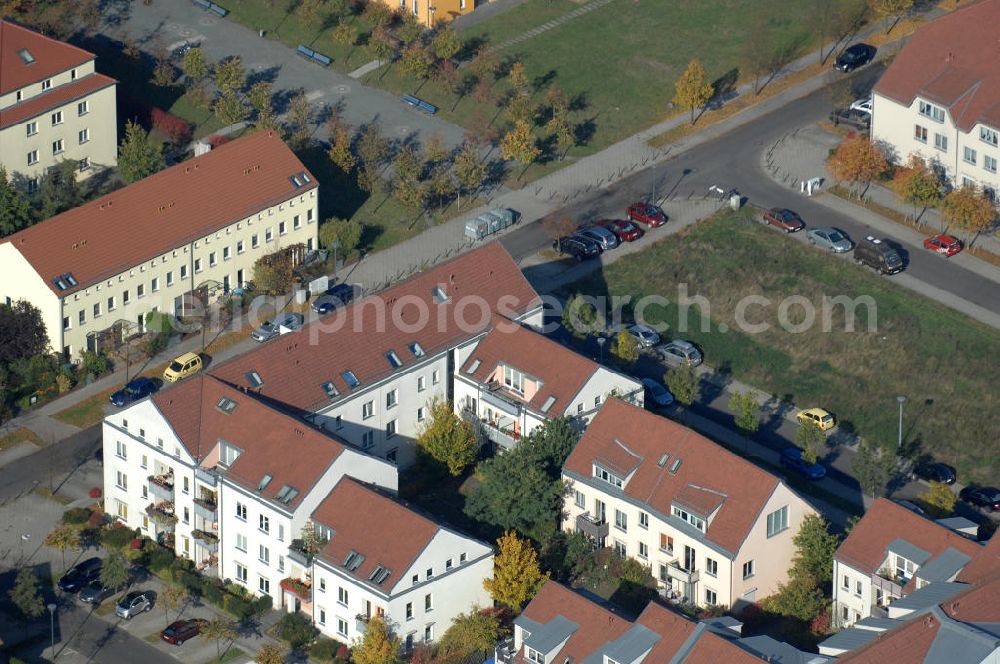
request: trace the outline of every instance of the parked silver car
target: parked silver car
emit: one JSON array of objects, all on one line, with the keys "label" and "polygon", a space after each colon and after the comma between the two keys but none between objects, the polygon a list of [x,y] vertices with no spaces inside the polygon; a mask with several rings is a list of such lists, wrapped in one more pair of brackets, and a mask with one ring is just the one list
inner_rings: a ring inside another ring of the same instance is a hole
[{"label": "parked silver car", "polygon": [[649,348],[654,346],[660,342],[660,338],[657,332],[647,326],[640,324],[635,324],[627,328],[627,333],[634,337],[640,346],[645,348]]},{"label": "parked silver car", "polygon": [[688,341],[678,339],[657,348],[657,353],[665,363],[671,366],[680,366],[685,364],[695,367],[701,364],[703,360],[700,350],[692,343]]},{"label": "parked silver car", "polygon": [[807,238],[809,243],[820,248],[826,249],[835,253],[844,253],[850,251],[854,245],[847,235],[838,229],[831,227],[820,227],[811,229],[807,233]]},{"label": "parked silver car", "polygon": [[279,335],[282,328],[291,331],[297,330],[303,326],[303,315],[294,313],[282,313],[268,320],[258,328],[252,332],[251,338],[259,342],[263,342]]},{"label": "parked silver car", "polygon": [[581,229],[576,234],[587,238],[596,243],[604,251],[616,248],[619,244],[618,238],[612,232],[605,228],[598,226],[593,226]]},{"label": "parked silver car", "polygon": [[127,620],[139,614],[150,610],[153,606],[154,594],[150,591],[134,591],[126,594],[118,603],[116,607],[116,613],[119,617]]},{"label": "parked silver car", "polygon": [[[640,380],[646,391],[647,399],[653,402],[657,407],[665,407],[671,405],[674,401],[674,397],[662,384],[655,380],[650,378],[644,378]],[[647,407],[650,405],[647,400]]]}]

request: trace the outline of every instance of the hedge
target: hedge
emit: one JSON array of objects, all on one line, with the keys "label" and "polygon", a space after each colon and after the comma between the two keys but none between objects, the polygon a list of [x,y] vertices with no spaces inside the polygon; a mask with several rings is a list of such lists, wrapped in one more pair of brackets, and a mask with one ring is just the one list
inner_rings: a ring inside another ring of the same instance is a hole
[{"label": "hedge", "polygon": [[347,657],[347,647],[335,639],[327,638],[320,638],[309,648],[309,657],[325,664],[331,664],[339,659],[346,661]]},{"label": "hedge", "polygon": [[70,525],[82,525],[87,523],[91,515],[91,510],[84,507],[78,507],[76,508],[71,508],[64,512],[61,518],[62,523]]}]

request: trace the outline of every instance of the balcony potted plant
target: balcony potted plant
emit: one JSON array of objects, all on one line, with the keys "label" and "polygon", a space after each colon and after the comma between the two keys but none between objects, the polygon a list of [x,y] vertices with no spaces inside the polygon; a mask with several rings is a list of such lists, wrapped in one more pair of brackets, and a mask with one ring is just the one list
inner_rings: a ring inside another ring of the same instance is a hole
[{"label": "balcony potted plant", "polygon": [[289,577],[281,580],[280,583],[280,587],[284,590],[293,594],[306,601],[310,601],[311,597],[310,586],[303,581],[299,579]]}]

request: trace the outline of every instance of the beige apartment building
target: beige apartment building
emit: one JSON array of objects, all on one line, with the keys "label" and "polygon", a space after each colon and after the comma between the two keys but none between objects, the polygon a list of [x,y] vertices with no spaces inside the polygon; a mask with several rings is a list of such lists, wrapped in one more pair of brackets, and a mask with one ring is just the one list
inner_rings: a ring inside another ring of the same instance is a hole
[{"label": "beige apartment building", "polygon": [[79,179],[85,179],[98,170],[117,165],[117,149],[116,80],[96,72],[94,54],[45,36],[7,20],[0,20],[0,163],[20,186],[32,192],[47,169],[64,159],[76,162]]},{"label": "beige apartment building", "polygon": [[913,155],[918,155],[956,186],[973,185],[995,200],[1000,183],[1000,70],[996,65],[1000,40],[1000,0],[987,0],[957,9],[921,26],[894,60],[873,90],[872,139],[889,148],[894,161],[904,163]]},{"label": "beige apartment building", "polygon": [[25,299],[41,309],[52,347],[71,359],[106,338],[117,339],[142,331],[145,316],[152,311],[176,313],[185,305],[187,294],[195,293],[204,304],[251,279],[253,267],[258,258],[298,243],[311,250],[317,243],[318,183],[275,132],[262,131],[241,138],[19,232],[0,241],[0,296],[9,301]]}]

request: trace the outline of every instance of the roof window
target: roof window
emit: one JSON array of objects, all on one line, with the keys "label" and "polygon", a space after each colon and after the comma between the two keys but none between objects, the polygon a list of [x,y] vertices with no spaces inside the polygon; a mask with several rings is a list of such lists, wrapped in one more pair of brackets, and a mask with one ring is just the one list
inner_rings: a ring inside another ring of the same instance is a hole
[{"label": "roof window", "polygon": [[245,376],[250,384],[254,389],[259,388],[263,385],[263,381],[259,373],[254,370],[246,372]]},{"label": "roof window", "polygon": [[223,396],[217,404],[217,408],[226,414],[231,414],[237,406],[237,402],[233,400]]},{"label": "roof window", "polygon": [[436,303],[440,304],[447,301],[449,299],[447,294],[440,286],[432,288],[432,292],[433,298]]},{"label": "roof window", "polygon": [[261,480],[257,487],[257,492],[262,492],[269,484],[273,479],[270,474],[265,474]]},{"label": "roof window", "polygon": [[17,53],[20,58],[25,65],[29,65],[34,63],[36,61],[33,55],[26,49],[20,49]]},{"label": "roof window", "polygon": [[409,349],[415,357],[422,357],[426,354],[424,350],[418,342],[414,342],[409,345]]},{"label": "roof window", "polygon": [[342,377],[349,388],[353,390],[359,386],[360,382],[356,376],[353,371],[348,370],[341,373]]},{"label": "roof window", "polygon": [[540,411],[546,414],[555,402],[557,398],[554,396],[549,396],[543,404]]},{"label": "roof window", "polygon": [[389,350],[385,355],[390,364],[394,368],[400,368],[403,364],[402,360],[399,357],[393,350]]},{"label": "roof window", "polygon": [[339,395],[339,391],[336,387],[332,381],[328,381],[322,384],[322,388],[328,397],[333,398]]}]

